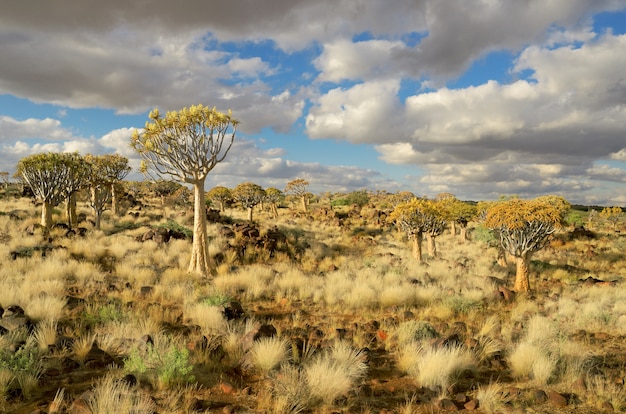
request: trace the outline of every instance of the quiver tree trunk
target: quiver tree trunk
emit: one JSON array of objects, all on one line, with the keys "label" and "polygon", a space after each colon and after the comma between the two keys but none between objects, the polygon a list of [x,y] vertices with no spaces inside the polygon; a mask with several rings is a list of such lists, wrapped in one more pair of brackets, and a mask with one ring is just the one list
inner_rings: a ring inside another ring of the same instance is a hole
[{"label": "quiver tree trunk", "polygon": [[467,224],[463,225],[462,223],[460,226],[460,238],[463,242],[467,240]]},{"label": "quiver tree trunk", "polygon": [[301,203],[302,211],[306,212],[308,208],[307,206],[307,202],[306,195],[302,195],[300,198]]},{"label": "quiver tree trunk", "polygon": [[411,234],[412,250],[413,257],[417,260],[418,264],[423,262],[422,257],[422,235],[421,233]]},{"label": "quiver tree trunk", "polygon": [[78,225],[78,222],[76,210],[76,194],[74,191],[68,198],[66,202],[66,211],[68,223],[69,228],[72,229]]},{"label": "quiver tree trunk", "polygon": [[52,213],[53,205],[46,201],[44,201],[42,205],[41,224],[45,229],[50,229],[52,225]]},{"label": "quiver tree trunk", "polygon": [[506,267],[508,265],[506,256],[506,252],[502,246],[498,246],[497,251],[497,261],[498,265],[502,267]]},{"label": "quiver tree trunk", "polygon": [[253,218],[253,207],[248,207],[247,211],[247,215],[248,221],[252,222]]},{"label": "quiver tree trunk", "polygon": [[207,222],[204,198],[204,179],[194,183],[194,223],[193,236],[192,251],[190,263],[188,270],[191,273],[199,273],[205,276],[209,274],[208,250],[207,229]]},{"label": "quiver tree trunk", "polygon": [[433,258],[437,256],[436,241],[435,242],[436,237],[432,235],[427,233],[428,250],[429,256],[433,257]]},{"label": "quiver tree trunk", "polygon": [[529,266],[531,254],[530,253],[526,253],[515,257],[516,265],[516,274],[514,286],[514,290],[517,292],[530,292],[530,275]]},{"label": "quiver tree trunk", "polygon": [[450,223],[450,231],[452,236],[456,236],[456,222],[455,220],[451,220]]},{"label": "quiver tree trunk", "polygon": [[114,216],[118,214],[117,201],[116,188],[115,183],[110,184],[111,202],[111,212]]}]

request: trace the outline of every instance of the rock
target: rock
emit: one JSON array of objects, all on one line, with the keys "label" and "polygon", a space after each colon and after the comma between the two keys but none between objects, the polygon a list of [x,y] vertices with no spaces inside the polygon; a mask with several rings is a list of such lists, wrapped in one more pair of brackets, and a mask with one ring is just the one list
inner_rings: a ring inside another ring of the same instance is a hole
[{"label": "rock", "polygon": [[579,379],[574,381],[571,386],[572,390],[580,391],[584,391],[583,392],[587,390],[587,387],[585,382],[583,378],[579,378]]},{"label": "rock", "polygon": [[10,305],[4,310],[2,314],[2,318],[7,318],[5,317],[20,315],[24,315],[25,313],[24,309],[17,305]]},{"label": "rock", "polygon": [[544,402],[548,399],[548,397],[545,391],[541,390],[536,390],[533,394],[534,401],[539,403]]},{"label": "rock", "polygon": [[153,292],[154,288],[153,286],[142,286],[140,289],[140,296],[144,298],[148,296]]},{"label": "rock", "polygon": [[227,382],[224,381],[220,383],[220,390],[225,394],[234,394],[235,392],[235,387],[231,384]]},{"label": "rock", "polygon": [[235,301],[231,301],[224,305],[224,314],[228,321],[229,320],[238,319],[244,316],[244,311],[240,303]]},{"label": "rock", "polygon": [[445,398],[444,399],[438,400],[435,405],[437,409],[448,411],[456,411],[460,410],[458,408],[452,400]]},{"label": "rock", "polygon": [[563,407],[567,406],[567,398],[564,396],[552,390],[547,392],[547,396],[548,402],[557,407]]},{"label": "rock", "polygon": [[268,338],[273,337],[277,335],[277,331],[275,327],[273,325],[269,324],[264,324],[259,327],[253,338],[255,341],[262,338]]},{"label": "rock", "polygon": [[515,293],[504,286],[499,286],[498,291],[504,301],[508,303],[513,302],[515,299]]},{"label": "rock", "polygon": [[162,227],[158,227],[154,232],[153,238],[151,239],[160,244],[169,242],[171,235],[170,231],[167,229]]},{"label": "rock", "polygon": [[478,401],[474,399],[470,399],[469,401],[464,404],[464,406],[465,410],[469,411],[473,411],[477,409],[479,407],[479,403]]},{"label": "rock", "polygon": [[93,391],[84,391],[78,398],[71,403],[68,413],[73,414],[92,414],[93,412],[90,407],[89,404],[90,399],[92,398],[94,394]]},{"label": "rock", "polygon": [[0,327],[4,328],[9,331],[13,331],[22,327],[26,327],[30,332],[34,326],[31,320],[27,316],[23,315],[10,315],[12,316],[0,318]]},{"label": "rock", "polygon": [[84,359],[84,365],[90,368],[95,369],[101,369],[105,368],[110,365],[114,364],[116,362],[112,356],[98,347],[97,343],[94,342],[90,350],[87,354]]}]

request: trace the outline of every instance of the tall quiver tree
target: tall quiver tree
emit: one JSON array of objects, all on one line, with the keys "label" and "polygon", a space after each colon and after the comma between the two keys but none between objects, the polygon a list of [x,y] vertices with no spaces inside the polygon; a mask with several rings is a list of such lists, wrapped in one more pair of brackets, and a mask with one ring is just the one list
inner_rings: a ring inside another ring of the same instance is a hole
[{"label": "tall quiver tree", "polygon": [[302,178],[297,178],[287,183],[284,192],[288,194],[292,195],[296,197],[300,200],[302,211],[307,211],[307,200],[308,188],[309,182]]},{"label": "tall quiver tree", "polygon": [[109,187],[111,202],[111,214],[118,215],[117,201],[116,186],[130,173],[131,168],[128,164],[128,158],[117,154],[109,154],[107,155],[102,155],[102,161],[101,166],[103,177]]},{"label": "tall quiver tree", "polygon": [[245,182],[236,186],[232,191],[233,200],[241,204],[243,208],[247,209],[249,221],[253,221],[253,211],[254,207],[261,203],[264,199],[266,195],[262,187],[251,182]]},{"label": "tall quiver tree", "polygon": [[519,292],[530,292],[529,264],[533,254],[545,247],[551,236],[556,230],[563,226],[566,213],[569,209],[569,203],[561,197],[553,196],[546,196],[531,200],[513,199],[501,201],[494,203],[487,209],[484,223],[486,227],[496,231],[500,244],[516,261],[516,274],[514,289]]},{"label": "tall quiver tree", "polygon": [[16,175],[21,176],[30,187],[37,198],[42,202],[41,225],[47,229],[51,228],[52,222],[52,209],[66,199],[68,195],[68,189],[71,178],[72,165],[77,154],[63,153],[41,153],[25,157],[18,161]]},{"label": "tall quiver tree", "polygon": [[142,171],[148,174],[153,173],[162,177],[167,175],[183,183],[192,184],[194,191],[194,219],[193,242],[189,271],[208,276],[209,270],[207,228],[204,187],[206,176],[219,162],[223,161],[233,144],[238,123],[230,113],[226,114],[202,105],[198,105],[167,113],[165,117],[161,117],[157,109],[151,111],[143,132],[135,131],[131,138],[131,145],[142,157]]}]

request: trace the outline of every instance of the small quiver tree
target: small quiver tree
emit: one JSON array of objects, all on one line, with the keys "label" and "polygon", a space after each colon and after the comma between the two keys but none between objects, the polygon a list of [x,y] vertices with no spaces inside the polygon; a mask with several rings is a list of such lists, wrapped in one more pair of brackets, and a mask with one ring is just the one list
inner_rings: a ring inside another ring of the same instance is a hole
[{"label": "small quiver tree", "polygon": [[529,264],[532,256],[536,251],[543,249],[550,239],[551,235],[564,224],[565,216],[569,208],[569,203],[561,197],[549,196],[531,200],[513,199],[495,202],[487,209],[484,223],[486,227],[496,231],[500,244],[505,251],[516,259],[516,274],[514,286],[514,290],[518,292],[530,292]]},{"label": "small quiver tree", "polygon": [[117,154],[109,154],[107,155],[102,155],[101,171],[103,175],[103,178],[109,187],[111,202],[111,214],[118,215],[116,185],[122,181],[130,172],[131,168],[128,164],[128,158]]},{"label": "small quiver tree", "polygon": [[309,183],[306,179],[298,178],[287,183],[284,192],[289,195],[293,195],[300,200],[302,211],[307,212],[307,203],[308,187]]},{"label": "small quiver tree", "polygon": [[153,173],[160,177],[169,176],[182,183],[192,184],[194,191],[194,218],[193,243],[189,271],[205,275],[209,274],[207,227],[204,186],[207,174],[219,163],[224,160],[234,141],[238,121],[232,117],[231,113],[226,114],[202,105],[198,105],[167,113],[165,117],[161,117],[157,109],[152,111],[143,131],[135,131],[131,138],[131,146],[139,153],[143,160],[141,171],[149,175]]},{"label": "small quiver tree", "polygon": [[468,223],[476,217],[476,206],[459,200],[454,196],[451,198],[442,199],[441,201],[444,205],[445,214],[450,224],[451,233],[456,236],[456,228],[459,227],[459,236],[462,241],[467,240],[467,231]]},{"label": "small quiver tree", "polygon": [[73,152],[70,167],[70,172],[67,184],[66,212],[68,221],[68,226],[70,229],[77,226],[78,222],[76,208],[77,210],[77,193],[82,189],[88,185],[90,166],[84,158]]},{"label": "small quiver tree", "polygon": [[225,210],[226,205],[232,201],[232,194],[230,189],[226,187],[222,186],[216,186],[207,193],[207,197],[213,202],[217,203],[219,207],[219,210],[222,214]]},{"label": "small quiver tree", "polygon": [[621,207],[617,206],[611,207],[606,207],[599,213],[599,217],[611,223],[612,223],[612,227],[613,231],[617,231],[617,226],[620,220],[623,215],[623,211]]},{"label": "small quiver tree", "polygon": [[50,229],[52,222],[52,209],[58,205],[67,198],[69,194],[68,189],[72,180],[72,166],[78,156],[77,154],[63,153],[41,153],[25,157],[18,161],[16,175],[21,176],[25,182],[29,185],[36,197],[42,202],[41,224],[45,229]]},{"label": "small quiver tree", "polygon": [[244,209],[247,209],[248,217],[248,221],[253,222],[253,208],[262,202],[265,198],[266,194],[262,187],[256,184],[249,182],[238,184],[232,191],[233,200],[241,204]]},{"label": "small quiver tree", "polygon": [[88,181],[90,194],[89,201],[90,205],[94,211],[95,219],[95,229],[100,230],[101,228],[101,219],[103,214],[111,200],[111,186],[105,174],[107,161],[106,156],[102,155],[96,155],[86,154],[85,160],[89,166]]},{"label": "small quiver tree", "polygon": [[284,198],[283,194],[280,190],[276,188],[270,187],[265,190],[265,200],[269,203],[271,214],[274,219],[278,218],[278,205]]},{"label": "small quiver tree", "polygon": [[414,198],[409,201],[398,204],[388,217],[388,221],[395,222],[398,227],[406,233],[408,238],[412,244],[412,255],[419,263],[423,263],[422,254],[422,244],[423,234],[427,228],[430,217],[426,204],[426,200]]},{"label": "small quiver tree", "polygon": [[160,198],[161,206],[165,206],[165,202],[166,198],[170,196],[180,189],[182,185],[176,182],[171,180],[166,180],[160,179],[149,183],[149,188],[153,194]]}]

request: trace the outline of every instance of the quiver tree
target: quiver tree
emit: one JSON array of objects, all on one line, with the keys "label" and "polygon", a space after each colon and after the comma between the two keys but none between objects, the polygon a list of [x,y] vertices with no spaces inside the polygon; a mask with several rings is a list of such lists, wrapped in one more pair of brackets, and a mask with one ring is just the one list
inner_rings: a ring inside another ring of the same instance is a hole
[{"label": "quiver tree", "polygon": [[85,160],[89,166],[88,180],[89,190],[90,192],[89,203],[94,211],[95,219],[95,229],[100,230],[101,226],[101,220],[102,214],[106,209],[112,197],[110,183],[105,175],[106,165],[108,161],[105,155],[96,155],[86,154]]},{"label": "quiver tree", "polygon": [[460,237],[463,241],[467,239],[467,227],[469,222],[475,218],[476,214],[476,206],[470,204],[459,200],[453,195],[446,197],[436,199],[443,204],[443,208],[445,212],[445,215],[450,224],[451,235],[456,235],[456,229],[458,226]]},{"label": "quiver tree", "polygon": [[446,228],[447,218],[447,211],[445,205],[441,201],[433,200],[423,200],[423,205],[422,207],[425,218],[424,234],[426,235],[428,243],[428,248],[429,256],[433,257],[437,257],[436,238],[444,232]]},{"label": "quiver tree", "polygon": [[307,211],[307,201],[308,187],[309,183],[306,179],[298,178],[287,183],[284,192],[289,195],[293,195],[300,200],[302,211]]},{"label": "quiver tree", "polygon": [[68,221],[68,225],[70,229],[77,226],[78,222],[76,210],[77,198],[77,193],[86,186],[87,187],[90,174],[90,169],[89,165],[85,159],[76,153],[73,153],[70,165],[70,172],[67,184],[66,212]]},{"label": "quiver tree", "polygon": [[623,213],[622,207],[614,206],[612,207],[607,207],[602,210],[599,214],[600,218],[612,223],[613,232],[617,230],[617,225]]},{"label": "quiver tree", "polygon": [[493,203],[486,211],[486,215],[484,223],[486,227],[495,230],[500,244],[505,251],[515,258],[516,264],[516,276],[513,290],[520,292],[530,292],[529,265],[532,255],[543,248],[548,242],[552,234],[563,225],[569,203],[562,198],[554,196],[550,198],[542,197],[532,200],[512,199]]},{"label": "quiver tree", "polygon": [[117,202],[116,185],[124,179],[130,172],[131,168],[128,164],[128,158],[117,154],[109,154],[100,156],[102,160],[100,169],[103,175],[102,177],[109,187],[111,203],[111,212],[115,215],[118,213],[117,208]]},{"label": "quiver tree", "polygon": [[264,200],[266,194],[262,187],[256,184],[249,182],[238,184],[232,191],[233,200],[241,204],[243,208],[247,209],[248,217],[249,222],[253,220],[253,208]]},{"label": "quiver tree", "polygon": [[207,275],[209,271],[207,229],[204,186],[207,174],[219,163],[224,160],[234,141],[238,121],[232,117],[230,112],[226,114],[201,105],[166,113],[165,117],[161,117],[157,108],[148,115],[150,119],[142,132],[135,131],[131,138],[131,146],[139,153],[143,160],[141,170],[146,174],[154,173],[160,177],[169,176],[182,183],[192,184],[194,191],[194,219],[193,242],[189,271]]},{"label": "quiver tree", "polygon": [[165,180],[161,179],[150,183],[149,187],[154,194],[159,197],[161,202],[161,206],[164,206],[166,197],[170,196],[181,188],[181,184],[171,180]]},{"label": "quiver tree", "polygon": [[[436,256],[436,248],[434,245],[434,238],[445,229],[445,220],[436,209],[433,201],[414,198],[407,202],[398,204],[388,217],[388,220],[395,222],[398,227],[407,233],[407,237],[412,243],[412,252],[415,259],[422,264],[422,240],[425,233],[429,235],[429,251],[432,247],[431,256]],[[430,245],[431,240],[433,245]]]},{"label": "quiver tree", "polygon": [[23,158],[18,162],[16,174],[24,179],[35,195],[42,203],[41,225],[48,230],[52,224],[52,209],[58,205],[68,197],[68,188],[71,188],[72,174],[72,168],[74,163],[78,156],[76,153],[72,154],[68,153],[40,153]]},{"label": "quiver tree", "polygon": [[2,183],[5,188],[7,188],[9,184],[10,175],[9,172],[0,172],[0,183]]},{"label": "quiver tree", "polygon": [[232,201],[232,194],[230,189],[226,187],[222,186],[216,186],[207,193],[207,197],[213,202],[217,203],[219,207],[219,211],[223,213],[225,210],[226,205]]},{"label": "quiver tree", "polygon": [[271,213],[274,218],[278,218],[278,210],[277,205],[283,200],[284,196],[280,190],[276,188],[270,187],[265,190],[265,199],[269,204]]}]

